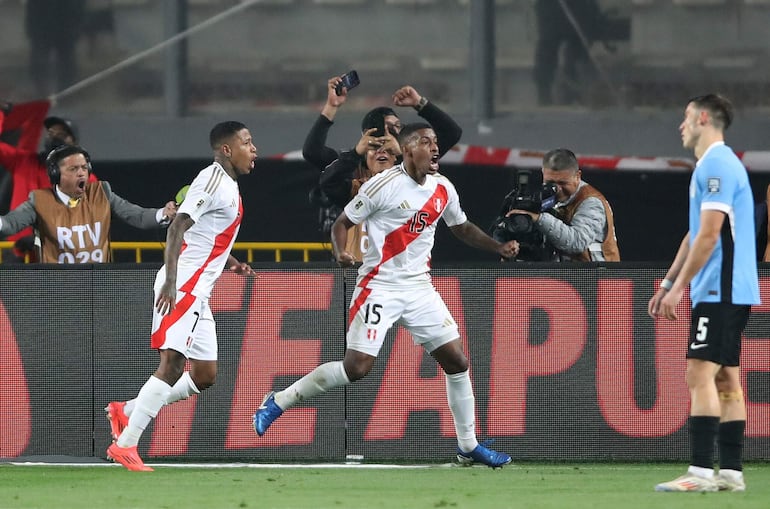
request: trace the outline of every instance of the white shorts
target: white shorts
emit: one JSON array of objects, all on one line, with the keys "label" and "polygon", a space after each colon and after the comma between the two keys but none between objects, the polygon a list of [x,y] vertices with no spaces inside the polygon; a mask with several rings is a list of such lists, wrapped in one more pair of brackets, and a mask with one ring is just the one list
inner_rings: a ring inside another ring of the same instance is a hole
[{"label": "white shorts", "polygon": [[411,334],[416,345],[421,345],[429,353],[441,346],[459,338],[459,329],[443,300],[433,286],[427,285],[423,287],[391,290],[387,289],[356,287],[351,300],[349,322],[347,337],[347,348],[374,356],[378,355],[388,331],[396,322],[406,328]]},{"label": "white shorts", "polygon": [[[190,294],[177,290],[176,306],[173,311],[165,315],[160,315],[153,304],[153,311],[151,344],[153,348],[162,350],[171,349],[179,352],[189,359],[208,361],[217,361],[217,339],[214,319],[207,300],[201,299]],[[157,300],[159,287],[156,281],[153,303]]]}]

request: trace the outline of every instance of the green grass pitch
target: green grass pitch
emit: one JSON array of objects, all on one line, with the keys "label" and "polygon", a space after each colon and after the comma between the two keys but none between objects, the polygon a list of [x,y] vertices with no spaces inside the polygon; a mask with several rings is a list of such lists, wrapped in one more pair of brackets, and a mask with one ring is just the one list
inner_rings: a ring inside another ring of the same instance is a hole
[{"label": "green grass pitch", "polygon": [[0,508],[114,509],[125,508],[283,508],[335,509],[388,508],[436,508],[619,509],[623,508],[766,509],[770,506],[770,464],[758,463],[746,465],[747,492],[743,493],[657,493],[652,489],[656,483],[669,480],[683,473],[685,466],[676,464],[558,464],[522,463],[495,470],[480,466],[464,467],[446,465],[394,466],[290,465],[281,466],[239,464],[228,467],[209,465],[155,465],[155,472],[134,473],[115,465],[81,466],[0,464]]}]

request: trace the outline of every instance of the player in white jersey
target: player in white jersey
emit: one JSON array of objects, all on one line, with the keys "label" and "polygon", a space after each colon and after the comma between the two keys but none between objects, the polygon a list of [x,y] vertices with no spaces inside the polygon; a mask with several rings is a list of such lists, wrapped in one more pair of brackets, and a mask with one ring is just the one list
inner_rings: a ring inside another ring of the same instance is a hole
[{"label": "player in white jersey", "polygon": [[468,220],[460,205],[455,187],[438,172],[439,149],[435,131],[427,124],[410,124],[398,134],[404,160],[402,164],[378,174],[364,184],[332,226],[332,240],[337,261],[343,268],[354,264],[354,256],[345,250],[348,229],[363,221],[367,222],[370,246],[365,255],[350,307],[346,352],[343,360],[323,364],[284,390],[267,394],[253,418],[254,431],[261,437],[273,421],[287,409],[301,401],[362,378],[370,372],[387,332],[396,321],[410,331],[416,344],[421,345],[440,365],[445,372],[447,396],[458,439],[457,458],[463,464],[479,462],[494,468],[511,462],[510,456],[490,449],[478,443],[475,432],[475,400],[469,376],[469,362],[463,351],[458,327],[430,280],[429,263],[438,219],[443,217],[453,234],[469,245],[509,258],[516,255],[519,247],[516,241],[501,243],[493,239]]},{"label": "player in white jersey", "polygon": [[[240,122],[229,121],[218,124],[210,132],[210,141],[214,154],[214,162],[199,173],[193,181],[168,231],[163,266],[156,276],[151,345],[160,352],[159,366],[141,389],[135,399],[127,402],[111,402],[106,409],[114,440],[107,451],[108,457],[135,471],[150,471],[138,455],[137,445],[143,431],[163,406],[182,400],[213,385],[217,369],[217,346],[215,326],[208,300],[213,287],[226,265],[234,272],[245,275],[254,274],[250,266],[235,259],[230,252],[238,232],[243,213],[237,178],[252,171],[258,154],[248,129]],[[184,372],[186,360],[190,360],[190,372]]]}]

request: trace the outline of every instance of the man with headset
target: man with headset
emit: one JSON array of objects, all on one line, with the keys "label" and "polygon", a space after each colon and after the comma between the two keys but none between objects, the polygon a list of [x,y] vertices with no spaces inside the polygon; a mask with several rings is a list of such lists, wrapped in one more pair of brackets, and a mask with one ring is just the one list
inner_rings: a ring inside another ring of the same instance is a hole
[{"label": "man with headset", "polygon": [[[78,134],[76,125],[69,119],[57,116],[46,116],[50,105],[47,100],[16,104],[0,101],[0,176],[5,171],[10,178],[11,185],[10,200],[7,210],[12,210],[26,201],[31,191],[46,188],[50,185],[45,163],[46,156],[56,147],[67,144],[74,145],[78,144]],[[13,252],[14,257],[21,260],[28,254],[34,259],[33,234],[32,228],[25,228],[5,240],[16,242]],[[42,124],[43,130],[42,150],[38,150]],[[14,144],[8,142],[18,135],[18,142]],[[89,180],[96,181],[96,177],[92,174]]]},{"label": "man with headset", "polygon": [[113,192],[108,182],[88,182],[91,171],[90,156],[82,147],[71,145],[65,145],[54,149],[48,155],[45,162],[52,188],[34,190],[29,195],[28,200],[4,216],[0,216],[0,235],[9,235],[29,226],[35,226],[35,241],[39,251],[39,260],[45,263],[101,263],[110,261],[109,233],[112,213],[131,225],[144,230],[168,224],[176,213],[176,205],[172,200],[161,209],[145,208],[126,201]]}]

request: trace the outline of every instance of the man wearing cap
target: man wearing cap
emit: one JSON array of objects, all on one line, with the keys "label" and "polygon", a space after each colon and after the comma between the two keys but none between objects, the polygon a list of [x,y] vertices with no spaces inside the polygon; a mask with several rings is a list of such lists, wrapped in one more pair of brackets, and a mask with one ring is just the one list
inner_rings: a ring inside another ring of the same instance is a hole
[{"label": "man wearing cap", "polygon": [[[30,193],[37,189],[51,187],[45,164],[45,157],[56,147],[67,144],[72,145],[77,144],[77,131],[72,121],[58,116],[48,116],[43,119],[45,137],[42,152],[37,151],[39,132],[33,123],[37,124],[47,111],[49,103],[42,101],[15,105],[6,104],[4,108],[0,108],[0,135],[4,131],[6,120],[12,113],[17,117],[22,117],[20,143],[15,146],[0,140],[0,165],[12,176],[12,189],[9,210],[13,210],[26,201]],[[34,250],[31,243],[33,233],[31,228],[26,228],[6,238],[17,243],[13,253],[20,259],[27,254],[34,256]],[[93,182],[98,180],[92,173],[88,181]]]}]

